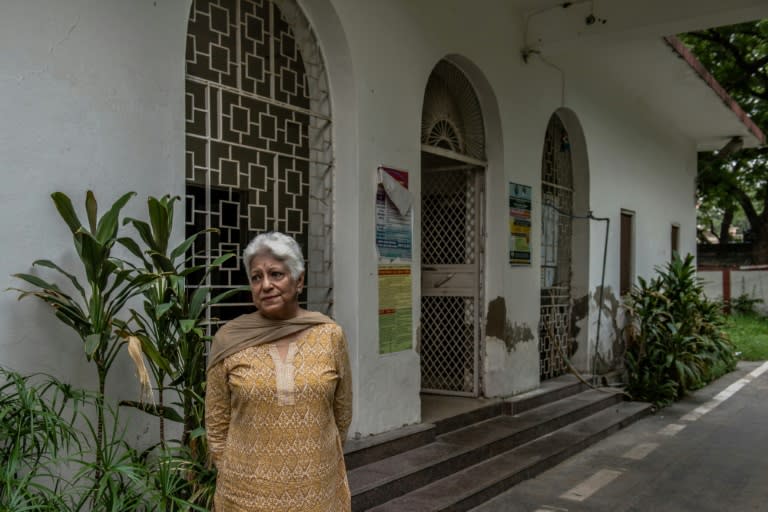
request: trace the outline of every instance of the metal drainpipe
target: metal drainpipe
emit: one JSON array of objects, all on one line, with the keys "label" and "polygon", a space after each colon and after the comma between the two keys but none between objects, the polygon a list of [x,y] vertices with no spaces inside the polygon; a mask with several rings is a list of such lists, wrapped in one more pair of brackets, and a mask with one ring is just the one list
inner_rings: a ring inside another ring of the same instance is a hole
[{"label": "metal drainpipe", "polygon": [[610,221],[609,217],[596,217],[591,210],[585,215],[577,215],[562,211],[555,206],[550,204],[544,205],[552,208],[557,214],[575,219],[586,220],[593,220],[601,222],[606,222],[606,227],[604,239],[604,246],[602,262],[601,279],[598,302],[598,307],[597,330],[595,340],[595,349],[591,369],[593,386],[597,381],[596,373],[595,375],[598,354],[600,337],[604,286],[608,244]]},{"label": "metal drainpipe", "polygon": [[596,384],[596,368],[601,328],[601,321],[603,305],[603,298],[605,274],[607,257],[608,240],[609,234],[610,219],[606,217],[595,217],[592,211],[590,210],[587,216],[590,220],[602,221],[606,222],[606,226],[604,240],[604,246],[601,276],[601,282],[598,303],[598,311],[597,328],[595,346],[595,350],[592,365],[592,376],[593,384]]}]

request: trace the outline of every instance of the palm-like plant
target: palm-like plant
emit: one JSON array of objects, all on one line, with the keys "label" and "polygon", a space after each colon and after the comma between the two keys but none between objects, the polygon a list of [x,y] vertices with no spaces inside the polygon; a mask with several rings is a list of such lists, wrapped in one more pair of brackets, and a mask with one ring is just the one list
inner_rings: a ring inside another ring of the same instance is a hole
[{"label": "palm-like plant", "polygon": [[98,378],[96,450],[96,464],[100,467],[103,460],[104,440],[104,407],[103,403],[106,379],[123,343],[120,333],[124,325],[118,317],[128,300],[142,291],[143,287],[153,280],[155,276],[145,275],[131,280],[131,269],[125,267],[122,261],[112,257],[112,250],[117,240],[120,212],[135,193],[126,193],[117,200],[103,216],[99,219],[97,201],[92,191],[88,191],[84,200],[88,226],[81,222],[68,196],[60,192],[54,192],[51,196],[58,212],[71,231],[75,249],[81,265],[80,273],[85,276],[85,285],[81,284],[80,279],[72,272],[68,272],[52,261],[44,259],[33,262],[33,267],[41,267],[53,270],[71,283],[75,292],[71,294],[66,292],[57,284],[33,274],[19,273],[14,276],[33,286],[32,290],[15,289],[20,292],[19,299],[29,296],[36,297],[52,307],[57,318],[76,331],[82,341],[87,359],[95,364]]},{"label": "palm-like plant", "polygon": [[141,461],[136,449],[130,446],[125,437],[126,422],[119,417],[119,409],[107,403],[103,408],[108,419],[106,428],[100,441],[102,445],[102,458],[100,464],[94,464],[89,460],[94,448],[92,444],[97,438],[96,433],[97,427],[89,415],[81,415],[81,423],[85,425],[81,432],[83,440],[81,450],[70,455],[66,461],[75,472],[67,483],[66,496],[68,503],[68,510],[98,512],[155,510],[152,504],[148,501],[149,493],[147,487],[149,478],[148,469]]},{"label": "palm-like plant", "polygon": [[61,482],[52,471],[60,457],[69,451],[80,447],[80,437],[72,425],[84,397],[81,392],[47,375],[21,376],[16,372],[0,367],[0,461],[0,510],[55,511],[68,509],[63,498]]}]

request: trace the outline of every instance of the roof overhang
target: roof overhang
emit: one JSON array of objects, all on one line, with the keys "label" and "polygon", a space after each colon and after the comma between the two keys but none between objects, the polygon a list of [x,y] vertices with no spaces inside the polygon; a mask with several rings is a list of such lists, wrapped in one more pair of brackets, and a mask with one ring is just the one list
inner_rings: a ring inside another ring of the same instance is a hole
[{"label": "roof overhang", "polygon": [[[706,86],[703,91],[701,86],[679,84],[676,92],[679,114],[685,115],[693,125],[689,129],[697,143],[698,148],[701,152],[721,149],[724,145],[723,137],[742,137],[744,147],[755,147],[766,143],[766,136],[741,107],[728,93],[680,40],[672,35],[663,39],[688,66],[682,74],[695,74]],[[675,84],[669,84],[670,91],[674,88]],[[687,77],[682,82],[691,80]],[[695,123],[701,123],[698,127]],[[716,98],[712,99],[713,94]]]},{"label": "roof overhang", "polygon": [[567,78],[568,70],[576,71],[573,66],[578,65],[582,73],[587,69],[597,78],[606,81],[623,92],[630,101],[640,102],[658,118],[676,127],[680,132],[694,140],[699,151],[719,150],[734,137],[742,137],[744,148],[766,144],[766,136],[679,40],[671,34],[763,18],[768,18],[768,3],[763,0],[694,0],[673,2],[657,0],[638,2],[631,0],[600,1],[598,11],[593,1],[559,2],[518,0],[516,5],[524,11],[526,46],[564,69]]}]

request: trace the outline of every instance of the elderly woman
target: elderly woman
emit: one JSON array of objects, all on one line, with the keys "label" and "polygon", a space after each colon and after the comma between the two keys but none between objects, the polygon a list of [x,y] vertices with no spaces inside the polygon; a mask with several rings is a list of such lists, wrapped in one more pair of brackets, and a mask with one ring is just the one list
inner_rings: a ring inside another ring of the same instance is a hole
[{"label": "elderly woman", "polygon": [[349,511],[351,506],[342,447],[351,419],[351,380],[346,343],[342,329],[327,316],[301,309],[297,299],[304,286],[304,264],[299,246],[292,238],[280,233],[267,233],[255,237],[245,249],[243,258],[257,312],[240,316],[224,325],[215,335],[209,359],[205,405],[205,420],[210,453],[218,472],[214,504],[216,512]]}]

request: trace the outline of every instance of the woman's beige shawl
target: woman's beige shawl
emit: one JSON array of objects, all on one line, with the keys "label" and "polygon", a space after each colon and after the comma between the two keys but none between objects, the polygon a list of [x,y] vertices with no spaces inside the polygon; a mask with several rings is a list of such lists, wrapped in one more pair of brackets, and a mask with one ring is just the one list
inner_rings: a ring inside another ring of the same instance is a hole
[{"label": "woman's beige shawl", "polygon": [[332,319],[320,313],[314,312],[306,312],[296,317],[284,320],[273,320],[265,318],[257,311],[253,313],[242,315],[225,324],[215,335],[209,357],[207,369],[210,370],[213,366],[227,357],[243,349],[278,340],[306,329],[312,326],[320,324],[335,323]]}]

